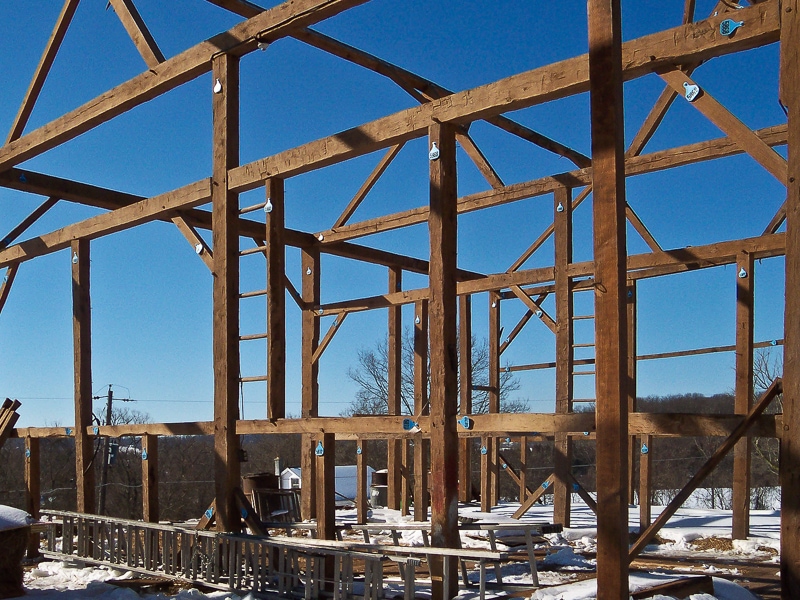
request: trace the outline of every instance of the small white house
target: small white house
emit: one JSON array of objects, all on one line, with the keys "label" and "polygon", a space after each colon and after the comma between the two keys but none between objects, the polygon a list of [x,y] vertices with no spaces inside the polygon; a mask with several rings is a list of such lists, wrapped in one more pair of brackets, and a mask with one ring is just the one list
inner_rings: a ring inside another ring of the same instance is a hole
[{"label": "small white house", "polygon": [[[335,479],[336,501],[347,500],[355,501],[357,490],[357,465],[341,465],[335,467]],[[282,471],[280,478],[280,489],[301,489],[301,468],[287,468]],[[372,475],[375,470],[371,467],[367,466],[367,478],[366,485],[368,491],[372,481]]]}]

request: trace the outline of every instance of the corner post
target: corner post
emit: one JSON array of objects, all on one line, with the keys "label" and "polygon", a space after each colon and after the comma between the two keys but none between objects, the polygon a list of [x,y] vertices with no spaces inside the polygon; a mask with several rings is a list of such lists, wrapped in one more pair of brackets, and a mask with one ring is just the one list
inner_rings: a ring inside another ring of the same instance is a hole
[{"label": "corner post", "polygon": [[[401,395],[402,383],[402,306],[391,306],[388,310],[388,333],[387,354],[388,372],[387,376],[388,392],[388,415],[400,415],[402,411]],[[388,439],[387,444],[387,458],[388,478],[387,503],[389,508],[399,510],[402,503],[402,470],[401,466],[402,446],[406,441],[401,439]],[[402,291],[402,269],[394,267],[389,267],[388,288],[389,293]]]},{"label": "corner post", "polygon": [[[554,193],[555,278],[556,314],[556,414],[566,414],[572,412],[574,359],[573,294],[568,269],[572,259],[572,189],[560,186]],[[572,458],[572,439],[567,432],[557,432],[554,437],[554,469],[555,479],[553,488],[554,522],[560,523],[565,527],[570,527],[571,497],[572,483],[570,478]]]},{"label": "corner post", "polygon": [[269,178],[266,183],[266,196],[267,206],[272,208],[266,213],[267,281],[267,418],[273,420],[285,418],[285,398],[286,394],[285,373],[286,362],[285,293],[285,250],[284,227],[285,214],[284,209],[284,180],[279,178]]},{"label": "corner post", "polygon": [[625,304],[626,260],[626,237],[623,96],[621,64],[621,21],[620,0],[588,0],[589,64],[593,175],[593,213],[595,280],[595,299],[597,479],[604,482],[597,492],[598,543],[597,564],[599,599],[628,599],[628,451],[627,329]]},{"label": "corner post", "polygon": [[[460,546],[458,527],[458,439],[456,424],[458,396],[457,317],[456,273],[457,269],[457,211],[455,127],[451,124],[434,122],[429,129],[430,143],[439,146],[439,158],[430,161],[430,212],[429,216],[430,254],[429,286],[430,294],[430,388],[431,488],[431,544],[436,547],[455,548]],[[431,561],[432,598],[452,599],[457,593],[457,557],[442,557]],[[446,581],[444,575],[449,572],[451,576]]]},{"label": "corner post", "polygon": [[781,439],[780,481],[781,485],[781,597],[785,600],[800,597],[800,498],[800,53],[800,0],[783,0],[781,4],[781,47],[780,98],[788,113],[788,167],[786,213],[785,305],[783,391],[783,428]]},{"label": "corner post", "polygon": [[158,474],[158,436],[153,434],[146,434],[141,437],[142,449],[142,488],[143,514],[142,518],[146,522],[158,523],[159,519]]},{"label": "corner post", "polygon": [[[320,331],[320,321],[314,310],[320,299],[320,254],[318,248],[306,248],[301,251],[302,281],[302,299],[308,305],[303,309],[301,322],[302,334],[301,363],[302,397],[301,402],[301,417],[318,417],[319,388],[318,383],[318,363],[312,359],[319,343]],[[316,517],[316,462],[314,453],[315,445],[313,435],[303,434],[301,448],[301,514],[303,519],[310,519]]]},{"label": "corner post", "polygon": [[220,54],[212,59],[212,79],[214,87],[212,100],[213,136],[212,186],[211,193],[214,260],[213,281],[214,420],[215,472],[215,496],[217,515],[217,530],[239,532],[241,520],[236,507],[234,491],[240,484],[239,444],[235,426],[238,418],[239,376],[239,216],[238,195],[229,189],[228,173],[231,168],[238,166],[239,154],[239,58],[228,54]]},{"label": "corner post", "polygon": [[93,463],[93,442],[86,430],[91,426],[92,412],[91,298],[90,293],[90,243],[86,238],[72,241],[71,248],[73,316],[74,378],[75,441],[76,463],[77,512],[95,513],[95,481]]},{"label": "corner post", "polygon": [[[748,415],[753,402],[754,296],[754,260],[752,254],[744,252],[737,257],[736,274],[736,347],[735,370],[735,414]],[[747,436],[740,439],[734,447],[732,506],[732,539],[748,539],[750,525],[751,454],[753,441]]]}]

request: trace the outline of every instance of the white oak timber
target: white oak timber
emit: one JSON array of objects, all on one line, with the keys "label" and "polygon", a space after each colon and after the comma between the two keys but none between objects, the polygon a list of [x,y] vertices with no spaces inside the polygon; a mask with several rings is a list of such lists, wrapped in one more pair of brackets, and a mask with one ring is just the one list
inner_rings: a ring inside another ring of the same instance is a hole
[{"label": "white oak timber", "polygon": [[[232,187],[241,192],[257,187],[267,178],[273,176],[289,177],[327,166],[424,135],[431,120],[464,124],[476,120],[588,91],[589,87],[588,54],[506,78],[493,83],[450,95],[426,104],[394,114],[240,167],[231,174]],[[719,24],[723,19],[723,15],[639,38],[623,45],[623,75],[625,80],[633,79],[667,66],[753,48],[777,41],[779,36],[778,0],[771,0],[736,12],[738,19],[746,19],[750,26],[738,30],[737,35],[729,38],[719,34]]]},{"label": "white oak timber", "polygon": [[211,70],[212,57],[225,52],[241,56],[256,49],[258,39],[274,40],[288,34],[293,28],[306,27],[335,15],[367,0],[291,0],[259,14],[248,20],[189,49],[101,95],[71,112],[0,148],[0,172],[57,146],[119,115]]},{"label": "white oak timber", "polygon": [[780,475],[781,493],[781,598],[785,600],[800,597],[800,13],[800,0],[783,0],[781,13],[780,100],[787,107],[789,132],[788,169],[786,208],[786,243],[784,331],[785,339],[783,372],[784,382]]}]

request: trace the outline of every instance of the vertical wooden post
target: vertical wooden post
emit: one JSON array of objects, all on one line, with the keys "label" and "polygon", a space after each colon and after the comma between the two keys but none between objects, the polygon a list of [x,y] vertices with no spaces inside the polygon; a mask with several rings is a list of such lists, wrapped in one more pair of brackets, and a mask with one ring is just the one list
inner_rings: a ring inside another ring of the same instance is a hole
[{"label": "vertical wooden post", "polygon": [[605,600],[615,598],[626,600],[628,596],[628,526],[627,473],[628,469],[627,334],[625,305],[626,257],[626,241],[623,97],[621,69],[621,20],[619,0],[588,0],[589,63],[593,174],[593,214],[595,281],[597,480],[603,484],[598,487],[597,511],[598,529],[597,569],[599,597]]},{"label": "vertical wooden post", "polygon": [[783,600],[800,597],[800,57],[797,52],[800,47],[800,0],[783,0],[781,7],[781,48],[780,99],[788,111],[788,170],[786,212],[785,306],[783,391],[783,428],[781,441],[780,483],[781,487],[781,596]]},{"label": "vertical wooden post", "polygon": [[[322,447],[322,453],[315,453],[316,462],[316,503],[317,539],[336,540],[335,517],[335,462],[336,450],[335,433],[323,433],[317,436],[317,441]],[[325,590],[332,593],[332,584],[334,577],[334,556],[326,556],[324,563],[324,572]],[[318,444],[315,448],[319,448]]]},{"label": "vertical wooden post", "polygon": [[[440,157],[430,162],[430,211],[429,216],[430,252],[429,286],[430,294],[430,422],[432,487],[431,494],[431,542],[433,546],[455,548],[460,546],[458,526],[458,441],[456,422],[458,397],[457,316],[456,276],[457,268],[457,211],[455,126],[436,122],[429,127],[430,143],[438,145]],[[446,599],[454,597],[458,590],[456,557],[441,557],[431,562],[432,597]],[[446,571],[452,574],[446,582],[443,576]]]},{"label": "vertical wooden post", "polygon": [[[459,387],[460,393],[459,414],[468,415],[472,413],[472,332],[471,295],[459,296],[459,370],[460,376]],[[471,471],[472,445],[472,438],[459,438],[459,501],[468,503],[472,498],[472,475]]]},{"label": "vertical wooden post", "polygon": [[[420,300],[415,306],[414,349],[414,416],[429,414],[428,393],[428,300]],[[429,500],[428,495],[428,444],[421,434],[414,436],[414,520],[421,521],[427,521]]]},{"label": "vertical wooden post", "polygon": [[528,444],[526,436],[520,436],[520,460],[519,483],[519,499],[520,503],[523,503],[527,497],[527,481],[528,459]]},{"label": "vertical wooden post", "polygon": [[143,520],[147,522],[159,523],[159,516],[158,475],[158,435],[146,434],[141,437],[142,449],[142,489],[143,511]]},{"label": "vertical wooden post", "polygon": [[239,374],[239,264],[238,195],[228,189],[228,170],[239,165],[239,64],[238,57],[221,53],[212,60],[212,75],[214,83],[219,82],[212,96],[213,136],[212,186],[211,190],[214,260],[213,299],[214,412],[215,478],[216,523],[219,531],[239,531],[241,520],[236,505],[234,491],[240,484],[239,444],[235,426],[238,418]]},{"label": "vertical wooden post", "polygon": [[[388,309],[388,332],[387,355],[388,415],[400,415],[402,411],[401,393],[402,383],[402,306],[393,306]],[[402,476],[401,459],[403,439],[388,439],[387,444],[387,460],[388,480],[387,501],[388,507],[397,510],[401,508],[402,492]],[[389,270],[388,293],[398,292],[402,290],[402,269],[391,267]]]},{"label": "vertical wooden post", "polygon": [[650,525],[652,521],[651,509],[652,485],[652,479],[651,458],[653,450],[653,438],[649,435],[644,435],[640,437],[640,446],[636,449],[639,453],[639,463],[640,467],[639,476],[639,509],[640,533],[644,532]]},{"label": "vertical wooden post", "polygon": [[[574,358],[573,295],[568,269],[572,259],[572,189],[560,186],[554,193],[555,286],[556,302],[556,399],[555,408],[557,414],[566,414],[572,411]],[[572,484],[571,480],[572,440],[568,434],[559,432],[554,435],[554,470],[555,478],[553,490],[554,515],[553,519],[555,523],[561,523],[565,527],[570,527],[571,496]]]},{"label": "vertical wooden post", "polygon": [[90,295],[90,240],[81,239],[71,242],[73,317],[74,381],[75,438],[76,466],[77,512],[95,513],[95,495],[92,440],[87,433],[87,428],[91,426],[92,404],[91,304]]},{"label": "vertical wooden post", "polygon": [[[636,306],[636,280],[627,282],[626,297],[628,345],[628,355],[627,359],[628,369],[628,412],[635,412],[637,408],[637,348],[636,339],[637,335]],[[636,442],[636,436],[629,436],[628,498],[630,502],[634,497],[637,487],[635,475],[635,464],[642,454]],[[642,501],[640,496],[639,503],[641,507]]]},{"label": "vertical wooden post", "polygon": [[[41,495],[40,474],[40,449],[39,438],[33,438],[28,435],[25,439],[25,510],[33,517],[37,519],[40,517],[40,499]],[[39,534],[32,534],[26,553],[27,558],[35,558],[40,556],[39,545]]]},{"label": "vertical wooden post", "polygon": [[[302,297],[309,307],[303,310],[301,325],[302,330],[301,371],[302,386],[301,417],[318,417],[318,364],[313,359],[313,355],[319,345],[320,327],[319,319],[313,307],[319,303],[320,295],[320,254],[317,248],[306,248],[301,251],[302,281]],[[301,453],[301,512],[303,520],[314,518],[316,511],[316,461],[314,456],[315,442],[313,436],[306,434],[302,435]]]},{"label": "vertical wooden post", "polygon": [[402,516],[408,516],[410,512],[412,489],[410,477],[411,466],[412,462],[410,440],[406,438],[402,440],[402,444],[401,448],[402,454],[401,458],[402,462],[401,502],[400,510]]},{"label": "vertical wooden post", "polygon": [[324,433],[316,436],[317,442],[316,449],[322,444],[322,454],[315,455],[317,465],[316,470],[316,485],[317,491],[316,495],[317,535],[318,539],[335,540],[335,458],[336,452],[335,435],[331,433]]},{"label": "vertical wooden post", "polygon": [[285,251],[284,228],[285,217],[284,206],[284,181],[279,178],[271,178],[266,181],[266,196],[268,204],[273,208],[266,214],[267,302],[267,417],[272,420],[285,418],[285,397],[286,393],[285,374],[286,359],[285,300]]},{"label": "vertical wooden post", "polygon": [[[500,308],[501,304],[499,292],[490,292],[488,347],[489,352],[488,381],[489,390],[488,395],[489,404],[488,413],[500,413],[500,384],[501,380],[500,373]],[[486,444],[487,454],[487,461],[486,461],[488,485],[488,511],[499,502],[499,459],[498,455],[499,451],[497,438],[490,438]]]},{"label": "vertical wooden post", "polygon": [[494,453],[494,438],[486,436],[481,437],[480,457],[481,477],[480,488],[481,512],[490,512],[493,505],[492,501],[491,482],[492,481],[491,474],[492,469],[491,458]]},{"label": "vertical wooden post", "polygon": [[367,514],[369,494],[367,462],[367,451],[366,440],[359,438],[357,441],[356,462],[357,470],[357,484],[356,497],[357,523],[364,524],[367,522]]},{"label": "vertical wooden post", "polygon": [[[736,294],[736,351],[735,414],[745,415],[750,411],[753,400],[754,288],[754,262],[752,254],[744,252],[737,257]],[[733,511],[732,526],[732,539],[747,539],[749,532],[750,509],[751,459],[752,442],[750,437],[743,437],[734,447],[732,507]]]}]

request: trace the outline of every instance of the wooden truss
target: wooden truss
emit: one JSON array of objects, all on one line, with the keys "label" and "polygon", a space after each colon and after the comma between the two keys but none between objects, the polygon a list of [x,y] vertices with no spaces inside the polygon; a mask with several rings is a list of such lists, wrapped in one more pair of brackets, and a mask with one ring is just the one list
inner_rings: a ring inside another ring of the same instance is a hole
[{"label": "wooden truss", "polygon": [[[0,288],[1,311],[23,262],[68,248],[72,255],[75,373],[75,425],[71,428],[18,428],[13,435],[25,438],[29,509],[38,513],[39,437],[75,436],[79,512],[94,511],[90,463],[93,436],[141,435],[149,459],[142,469],[146,520],[158,521],[157,437],[169,435],[214,435],[216,526],[229,532],[239,528],[236,493],[239,483],[239,435],[297,433],[303,437],[303,517],[316,517],[321,537],[333,538],[333,450],[337,439],[388,439],[389,505],[407,510],[412,482],[419,500],[426,496],[424,452],[414,451],[416,479],[409,481],[409,439],[430,453],[431,544],[447,548],[458,545],[455,501],[471,499],[470,438],[481,438],[481,501],[487,511],[497,501],[501,469],[515,477],[523,506],[536,500],[523,469],[517,474],[499,453],[499,437],[554,440],[556,470],[545,482],[555,490],[555,519],[568,527],[571,491],[577,483],[570,470],[573,438],[580,434],[597,440],[598,588],[604,598],[628,598],[627,565],[667,517],[650,524],[649,506],[643,506],[643,536],[628,549],[628,498],[633,486],[634,436],[713,435],[727,437],[719,453],[735,448],[734,537],[748,535],[749,439],[755,435],[781,438],[782,531],[781,570],[784,598],[800,597],[800,338],[800,118],[800,0],[761,0],[736,10],[736,19],[748,24],[729,36],[719,30],[732,4],[721,1],[710,18],[694,21],[694,1],[686,0],[683,25],[621,43],[619,0],[588,0],[589,53],[456,93],[416,74],[310,28],[367,0],[293,0],[266,10],[245,0],[207,0],[246,19],[234,27],[177,55],[165,57],[131,0],[110,2],[147,67],[143,73],[39,128],[26,132],[27,123],[79,1],[66,0],[0,155],[0,186],[46,197],[44,202],[0,241],[0,267],[7,270]],[[174,222],[213,274],[214,421],[91,428],[91,323],[89,277],[90,241],[155,220]],[[384,76],[410,94],[419,105],[244,165],[239,158],[239,60],[260,46],[288,36]],[[213,158],[208,178],[147,198],[36,172],[18,165],[208,72],[220,88],[212,97]],[[761,415],[775,388],[753,407],[753,277],[738,280],[736,345],[640,356],[636,350],[636,281],[728,264],[748,275],[757,259],[786,256],[785,340],[782,415]],[[787,189],[786,202],[757,237],[665,250],[625,200],[625,178],[734,155],[747,154]],[[781,104],[787,108],[788,122],[753,131],[705,90],[691,105],[721,130],[724,137],[646,154],[644,150],[674,100],[697,83],[692,76],[705,60],[780,42]],[[348,314],[388,308],[389,416],[320,417],[318,370],[323,354]],[[636,413],[637,360],[736,351],[736,414],[714,416]],[[547,195],[553,195],[553,225],[532,234],[531,246],[505,270],[486,274],[460,269],[456,259],[458,215]],[[284,184],[287,179],[381,150],[386,152],[328,230],[302,231],[285,227]],[[529,322],[539,319],[555,337],[555,361],[513,367],[517,370],[556,368],[556,413],[500,414],[500,357]],[[426,206],[354,222],[356,210],[407,142],[419,137],[437,145],[439,156],[430,162],[430,198]],[[576,168],[531,181],[506,185],[470,135],[470,124],[481,120],[572,162]],[[590,96],[592,151],[589,157],[504,115],[509,112],[588,92]],[[380,265],[389,271],[385,295],[322,303],[320,264],[323,253]],[[628,148],[623,147],[622,82],[655,73],[666,87]],[[286,291],[302,312],[302,417],[286,420]],[[400,404],[401,306],[415,305],[415,427],[409,432]],[[468,360],[455,358],[470,355],[472,295],[489,293],[489,384],[473,385]],[[427,260],[370,248],[353,240],[418,224],[428,224],[430,251]],[[49,233],[17,241],[33,223],[60,201],[83,204],[107,211]],[[575,324],[574,294],[594,291],[594,358],[576,359]],[[592,194],[594,259],[577,263],[572,256],[572,212]],[[267,381],[267,420],[241,420],[237,408],[239,383],[251,380]],[[240,336],[239,299],[256,295],[267,297],[267,333]],[[239,376],[239,341],[264,338],[267,344],[267,374],[246,379]],[[267,289],[239,294],[239,257],[251,253],[264,254],[267,274]],[[458,143],[488,183],[488,191],[457,197],[456,152]],[[575,412],[574,378],[593,373],[596,383],[596,413]],[[441,576],[456,566],[446,555],[432,559],[435,598],[450,598],[457,590]],[[527,311],[503,340],[500,316],[502,302],[522,302]],[[285,247],[301,249],[303,284],[296,290],[286,275]],[[551,266],[524,269],[526,262],[553,236],[556,257]],[[650,251],[629,255],[626,249],[627,222],[642,237]],[[489,394],[489,414],[472,414],[471,392],[481,388]],[[405,289],[403,271],[428,275],[428,288]],[[264,202],[240,209],[239,194],[263,188]],[[269,205],[265,223],[247,216]],[[254,248],[239,252],[241,237],[255,240]],[[427,501],[417,501],[414,514],[427,516]],[[649,459],[641,459],[642,482],[646,486]],[[555,296],[554,315],[546,312],[544,300]],[[322,337],[321,318],[336,318]],[[774,150],[786,145],[788,159]],[[211,244],[200,233],[211,230]]]}]

